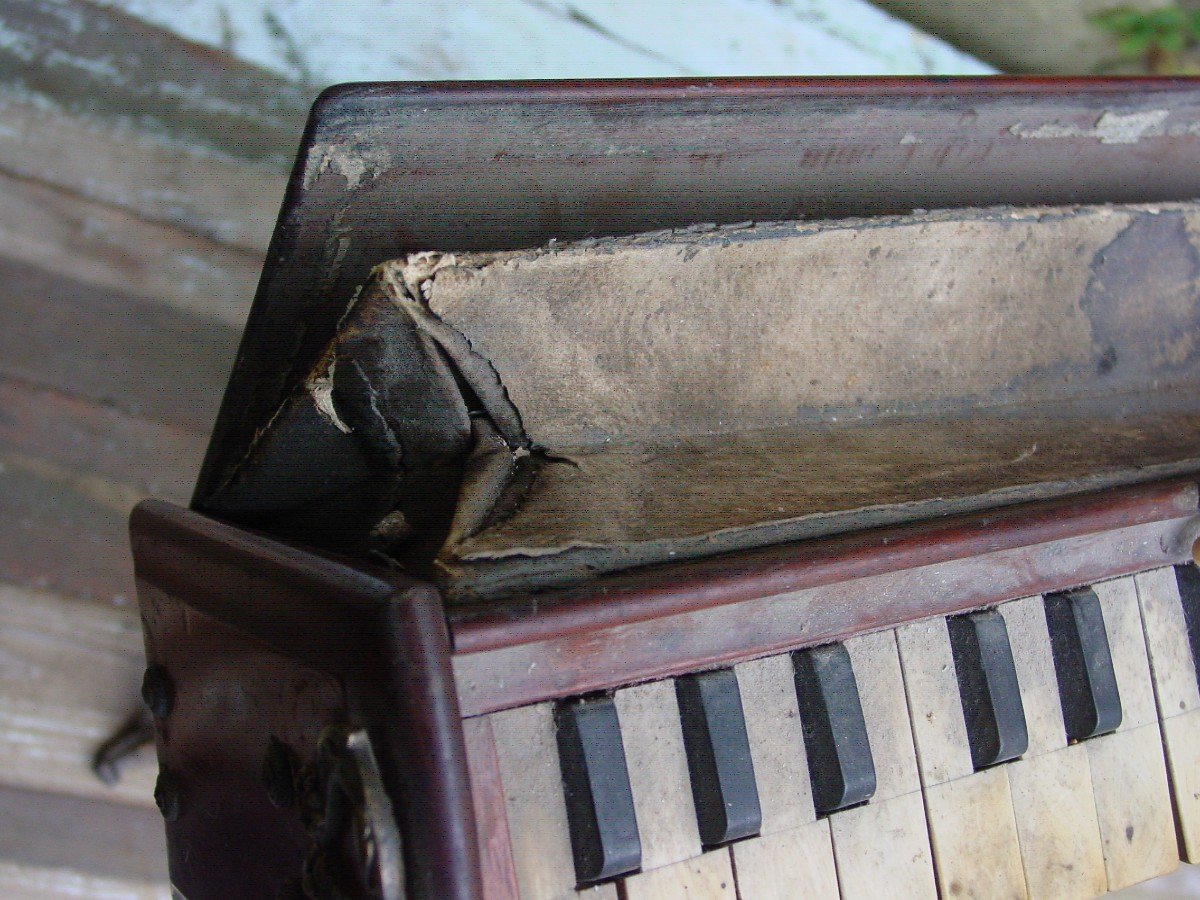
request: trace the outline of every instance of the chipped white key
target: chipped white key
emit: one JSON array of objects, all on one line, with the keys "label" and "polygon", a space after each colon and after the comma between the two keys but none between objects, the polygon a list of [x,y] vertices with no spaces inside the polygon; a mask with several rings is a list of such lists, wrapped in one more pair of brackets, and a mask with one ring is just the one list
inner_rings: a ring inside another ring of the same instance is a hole
[{"label": "chipped white key", "polygon": [[845,643],[853,666],[876,773],[876,793],[868,804],[834,813],[829,818],[842,898],[904,897],[933,898],[937,894],[918,770],[896,641],[893,631],[853,638]]},{"label": "chipped white key", "polygon": [[622,884],[625,900],[738,900],[729,853],[726,848],[720,848],[698,857],[626,878]]},{"label": "chipped white key", "polygon": [[1165,746],[1180,844],[1185,860],[1192,863],[1200,862],[1200,689],[1175,569],[1167,567],[1136,575],[1135,580],[1147,642],[1163,739]]},{"label": "chipped white key", "polygon": [[1132,576],[1094,585],[1102,610],[1122,707],[1122,721],[1117,731],[1082,743],[1088,751],[1098,820],[1102,838],[1109,890],[1115,890],[1172,871],[1179,861],[1162,738],[1159,725],[1136,587]]},{"label": "chipped white key", "polygon": [[614,698],[620,721],[642,852],[642,870],[648,871],[701,855],[701,848],[674,682],[668,680],[617,691]]},{"label": "chipped white key", "polygon": [[1101,839],[1094,800],[1088,753],[1082,745],[1068,748],[1044,607],[1040,596],[1003,604],[998,608],[1005,620],[1025,711],[1030,746],[1025,757],[1007,766],[1026,884],[1031,897],[1089,898],[1105,892],[1107,883]]},{"label": "chipped white key", "polygon": [[969,896],[1026,897],[1026,890],[1010,788],[1005,765],[974,773],[948,632],[944,619],[906,625],[896,631],[924,798],[938,887],[943,896]]}]

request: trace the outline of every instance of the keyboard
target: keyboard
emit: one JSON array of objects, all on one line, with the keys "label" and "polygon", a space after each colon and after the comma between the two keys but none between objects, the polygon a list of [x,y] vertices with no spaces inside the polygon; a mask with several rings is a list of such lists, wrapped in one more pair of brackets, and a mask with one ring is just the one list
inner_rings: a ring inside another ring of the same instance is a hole
[{"label": "keyboard", "polygon": [[1192,564],[1156,569],[1067,591],[1051,593],[670,678],[510,709],[467,721],[471,732],[492,737],[517,896],[529,900],[582,896],[640,898],[936,897],[940,896],[1091,897],[1163,874],[1200,851],[1200,571]]}]

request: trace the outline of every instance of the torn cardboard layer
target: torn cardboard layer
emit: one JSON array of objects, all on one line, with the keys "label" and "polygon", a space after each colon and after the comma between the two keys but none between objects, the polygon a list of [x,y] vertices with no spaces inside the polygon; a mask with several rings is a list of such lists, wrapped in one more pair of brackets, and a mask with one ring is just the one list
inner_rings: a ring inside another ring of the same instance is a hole
[{"label": "torn cardboard layer", "polygon": [[840,222],[704,228],[503,253],[421,253],[379,266],[306,385],[279,410],[209,508],[240,521],[266,520],[304,539],[341,548],[381,545],[411,567],[436,573],[450,597],[475,599],[535,589],[595,573],[1200,470],[1200,205],[971,210]]}]

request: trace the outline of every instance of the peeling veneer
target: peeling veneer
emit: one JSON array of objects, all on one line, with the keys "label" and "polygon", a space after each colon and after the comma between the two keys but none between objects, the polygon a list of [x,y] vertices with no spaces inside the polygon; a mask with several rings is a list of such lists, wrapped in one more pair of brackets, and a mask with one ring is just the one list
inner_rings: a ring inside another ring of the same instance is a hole
[{"label": "peeling veneer", "polygon": [[[1177,204],[948,211],[839,222],[712,226],[506,252],[418,253],[377,267],[314,373],[259,438],[218,502],[249,510],[259,498],[290,498],[293,532],[316,543],[346,543],[348,515],[329,515],[330,502],[361,511],[407,541],[385,548],[414,564],[413,535],[426,539],[419,565],[433,566],[451,599],[474,599],[659,560],[701,555],[1076,492],[1200,469],[1200,304],[1200,258],[1195,247],[1200,205]],[[399,509],[408,527],[393,528]]]}]

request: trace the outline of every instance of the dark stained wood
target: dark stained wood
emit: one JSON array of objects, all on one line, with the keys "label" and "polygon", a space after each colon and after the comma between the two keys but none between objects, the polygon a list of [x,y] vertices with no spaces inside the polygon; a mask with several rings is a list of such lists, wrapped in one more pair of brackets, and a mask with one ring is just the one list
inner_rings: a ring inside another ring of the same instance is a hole
[{"label": "dark stained wood", "polygon": [[[332,674],[343,683],[350,722],[365,725],[370,731],[389,794],[398,803],[411,897],[457,900],[480,897],[477,845],[460,715],[449,660],[448,636],[439,597],[432,587],[386,572],[351,566],[224,525],[171,505],[148,501],[134,509],[131,531],[139,593],[148,632],[148,662],[159,662],[156,623],[149,618],[159,603],[186,604],[191,625],[199,613],[224,629],[213,641],[263,642],[297,665]],[[193,834],[168,832],[173,860],[196,841],[211,840],[200,830]],[[190,634],[172,632],[182,653],[196,653]],[[240,672],[232,665],[225,677],[235,684]]]},{"label": "dark stained wood", "polygon": [[464,720],[463,727],[477,828],[482,882],[487,900],[519,900],[519,892],[511,847],[504,793],[491,721],[483,717]]},{"label": "dark stained wood", "polygon": [[677,580],[664,569],[645,577],[641,591],[629,584],[612,599],[611,613],[602,612],[603,601],[594,593],[584,602],[545,609],[528,621],[512,623],[513,639],[499,641],[496,622],[478,635],[491,638],[473,653],[460,646],[453,663],[463,712],[467,716],[702,669],[876,630],[1171,564],[1187,558],[1198,527],[1196,487],[1175,485],[1126,494],[1104,510],[1102,500],[1077,501],[1078,520],[1064,504],[1024,524],[1010,517],[1007,529],[982,517],[956,535],[951,528],[929,529],[922,539],[896,541],[878,534],[873,549],[862,536],[840,559],[832,549],[803,548],[791,562],[777,556],[772,564],[755,568],[735,559],[702,563],[703,574],[682,572]]},{"label": "dark stained wood", "polygon": [[[711,222],[855,216],[937,207],[1188,199],[1200,194],[1200,147],[1189,131],[1200,123],[1200,83],[1194,80],[898,79],[775,79],[356,85],[327,91],[317,103],[293,176],[256,301],[196,493],[199,509],[257,430],[326,345],[354,290],[374,264],[411,250],[516,248],[560,240]],[[1096,129],[1106,114],[1167,116],[1165,128],[1129,140],[1102,140]]]}]

